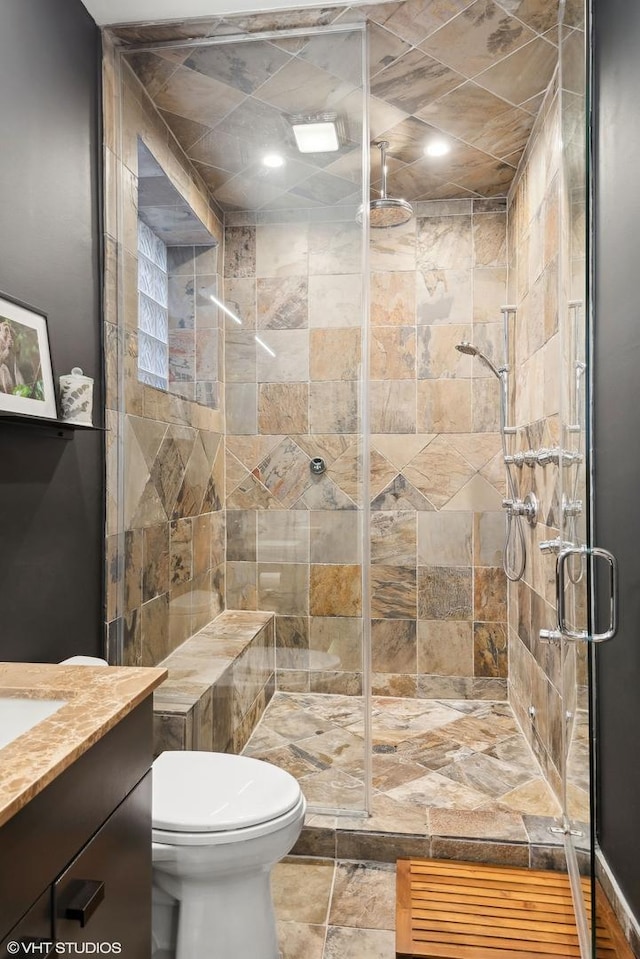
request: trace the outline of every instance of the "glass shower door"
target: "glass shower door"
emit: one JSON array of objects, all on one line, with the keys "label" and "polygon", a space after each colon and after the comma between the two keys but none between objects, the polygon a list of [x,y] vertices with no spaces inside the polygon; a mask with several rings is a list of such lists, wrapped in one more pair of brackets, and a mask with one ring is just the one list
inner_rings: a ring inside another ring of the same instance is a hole
[{"label": "glass shower door", "polygon": [[[596,959],[598,953],[595,888],[594,768],[595,722],[594,651],[597,643],[612,638],[616,627],[616,562],[609,552],[595,547],[592,538],[591,435],[591,323],[589,261],[589,230],[590,226],[588,141],[589,119],[588,89],[589,15],[585,3],[562,3],[559,39],[560,63],[559,85],[562,147],[559,237],[559,321],[561,341],[560,547],[555,578],[561,648],[564,715],[563,740],[564,765],[562,787],[564,841],[583,959]],[[609,592],[600,611],[594,601],[594,563],[609,563]]]},{"label": "glass shower door", "polygon": [[[245,38],[230,47],[245,51],[250,70],[274,60],[278,65],[216,129],[255,163],[229,179],[214,194],[225,209],[225,375],[227,438],[227,606],[254,603],[276,615],[276,695],[268,708],[261,741],[249,744],[251,754],[283,766],[297,776],[313,814],[356,817],[366,812],[368,785],[368,632],[366,572],[362,531],[367,523],[363,394],[364,388],[366,226],[356,216],[368,189],[364,31],[345,27]],[[222,41],[207,48],[212,61],[222,60],[229,46]],[[255,259],[248,263],[242,247],[247,237],[255,244]],[[239,415],[249,402],[250,419]],[[237,589],[248,577],[252,587]],[[254,531],[247,549],[247,527]]]},{"label": "glass shower door", "polygon": [[[150,397],[172,410],[171,436],[178,449],[215,414],[216,440],[224,443],[225,495],[216,505],[227,524],[215,527],[225,559],[224,604],[227,610],[258,610],[275,614],[275,649],[259,650],[223,691],[237,713],[249,706],[262,721],[242,749],[297,776],[312,811],[333,815],[364,815],[369,791],[369,631],[367,569],[362,530],[368,527],[368,453],[364,405],[367,227],[357,216],[368,196],[367,67],[363,24],[232,34],[223,20],[218,33],[203,39],[132,45],[122,54],[122,67],[134,91],[136,130],[123,126],[127,143],[138,134],[159,162],[166,154],[173,191],[209,201],[203,214],[215,234],[214,247],[205,251],[194,239],[176,244],[168,263],[169,394]],[[159,188],[158,174],[144,175],[134,150],[127,152],[132,178],[138,177],[153,226],[175,211],[175,201]],[[216,410],[202,408],[197,373],[209,372],[219,355]],[[251,701],[251,677],[266,664],[271,676],[265,702]],[[205,452],[214,443],[204,435]]]},{"label": "glass shower door", "polygon": [[[564,704],[562,793],[565,848],[583,959],[593,956],[591,938],[593,851],[591,822],[590,727],[591,722],[589,689],[591,648],[585,640],[575,640],[569,636],[588,630],[589,582],[587,554],[578,551],[589,546],[589,448],[587,343],[588,339],[587,266],[587,131],[585,22],[586,12],[582,4],[572,5],[570,11],[562,2],[559,38],[559,88],[562,149],[561,153],[559,299],[561,353],[560,536],[558,568],[564,575],[564,589],[557,596],[559,625],[564,611],[566,626],[561,640],[563,698]],[[565,557],[562,553],[569,549],[577,551]]]}]

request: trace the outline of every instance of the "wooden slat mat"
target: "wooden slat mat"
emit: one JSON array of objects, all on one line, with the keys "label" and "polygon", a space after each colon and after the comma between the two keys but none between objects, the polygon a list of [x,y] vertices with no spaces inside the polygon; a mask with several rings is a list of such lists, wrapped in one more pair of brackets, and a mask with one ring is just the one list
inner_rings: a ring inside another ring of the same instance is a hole
[{"label": "wooden slat mat", "polygon": [[[441,860],[397,860],[396,956],[401,959],[492,959],[581,959],[568,875],[555,872]],[[598,934],[598,959],[634,959],[619,928],[612,928],[613,913],[599,903]],[[583,880],[587,892],[589,882]]]}]

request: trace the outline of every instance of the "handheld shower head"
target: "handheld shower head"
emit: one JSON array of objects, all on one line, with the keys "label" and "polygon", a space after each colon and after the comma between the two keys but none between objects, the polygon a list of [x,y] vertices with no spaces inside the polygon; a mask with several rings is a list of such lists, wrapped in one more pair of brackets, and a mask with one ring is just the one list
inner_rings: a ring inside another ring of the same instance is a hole
[{"label": "handheld shower head", "polygon": [[467,341],[463,341],[458,344],[456,344],[455,349],[461,353],[472,356],[476,356],[484,362],[495,376],[500,380],[501,380],[506,371],[504,367],[499,369],[492,362],[481,350],[469,342]]},{"label": "handheld shower head", "polygon": [[458,351],[466,355],[476,356],[479,352],[477,348],[467,341],[463,341],[454,347]]}]

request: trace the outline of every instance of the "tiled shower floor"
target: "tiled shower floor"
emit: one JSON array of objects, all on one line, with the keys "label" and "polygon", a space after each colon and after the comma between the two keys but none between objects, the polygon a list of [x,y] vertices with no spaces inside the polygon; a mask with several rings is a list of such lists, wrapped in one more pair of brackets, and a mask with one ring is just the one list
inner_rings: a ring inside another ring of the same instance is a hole
[{"label": "tiled shower floor", "polygon": [[[361,698],[326,694],[276,692],[243,752],[267,760],[289,771],[298,779],[312,811],[307,816],[307,841],[301,850],[311,855],[334,855],[340,859],[374,859],[393,861],[400,855],[450,855],[474,858],[481,855],[467,840],[504,844],[492,850],[492,859],[519,865],[544,865],[552,852],[541,847],[558,841],[548,831],[552,818],[560,814],[558,804],[547,786],[507,703],[480,701],[440,701],[378,697],[373,698],[373,790],[372,817],[366,818],[356,812],[362,808],[364,755],[363,705]],[[333,815],[332,809],[354,810],[353,814]]]}]

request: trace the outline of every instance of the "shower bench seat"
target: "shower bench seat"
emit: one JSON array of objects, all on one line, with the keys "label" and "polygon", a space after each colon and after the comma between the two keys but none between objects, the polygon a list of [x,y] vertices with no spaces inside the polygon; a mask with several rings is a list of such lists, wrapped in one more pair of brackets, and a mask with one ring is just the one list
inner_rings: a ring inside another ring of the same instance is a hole
[{"label": "shower bench seat", "polygon": [[275,683],[274,614],[269,612],[241,611],[226,610],[187,640],[158,665],[168,670],[168,678],[154,694],[154,756],[165,750],[201,750],[240,753],[273,694]]}]

